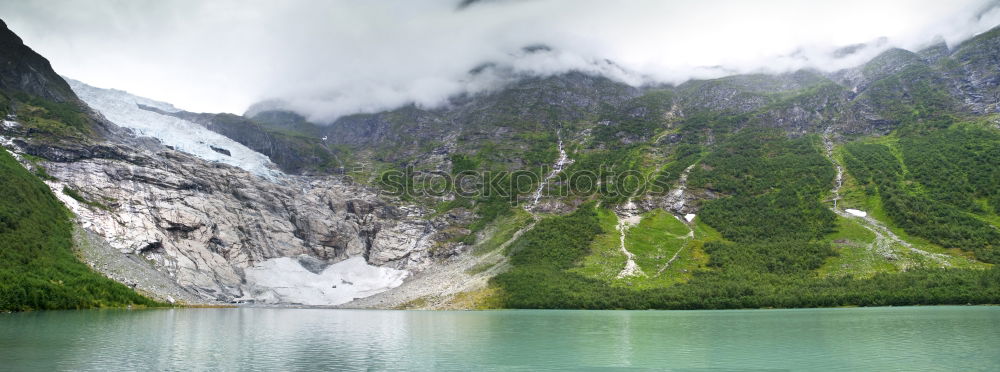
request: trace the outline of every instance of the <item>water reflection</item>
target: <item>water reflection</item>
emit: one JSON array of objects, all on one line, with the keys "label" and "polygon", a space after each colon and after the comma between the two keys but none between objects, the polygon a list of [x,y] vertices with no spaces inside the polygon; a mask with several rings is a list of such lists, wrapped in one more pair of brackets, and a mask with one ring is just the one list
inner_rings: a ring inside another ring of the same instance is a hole
[{"label": "water reflection", "polygon": [[928,307],[914,308],[659,312],[607,311],[528,311],[446,312],[244,308],[236,309],[180,309],[129,311],[110,310],[43,312],[0,315],[0,369],[25,370],[533,370],[564,370],[620,368],[689,370],[694,369],[747,370],[781,369],[864,370],[979,370],[1000,367],[1000,307]]}]

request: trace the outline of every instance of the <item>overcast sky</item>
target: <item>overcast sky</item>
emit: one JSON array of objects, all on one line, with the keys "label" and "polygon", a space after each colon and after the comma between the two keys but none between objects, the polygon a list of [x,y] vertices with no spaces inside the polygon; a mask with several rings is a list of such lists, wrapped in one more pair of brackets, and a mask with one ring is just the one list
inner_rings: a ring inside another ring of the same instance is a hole
[{"label": "overcast sky", "polygon": [[[428,107],[442,104],[452,95],[495,88],[511,73],[550,74],[583,69],[635,85],[653,82],[679,83],[691,78],[705,78],[744,72],[779,72],[805,67],[833,70],[857,64],[885,48],[895,46],[915,50],[941,36],[951,45],[1000,24],[1000,11],[995,0],[942,0],[723,1],[484,0],[463,8],[458,0],[329,1],[163,0],[61,0],[27,1],[0,1],[0,16],[26,43],[49,59],[58,73],[99,87],[123,89],[138,95],[169,102],[189,111],[242,113],[250,104],[267,99],[282,99],[290,107],[318,121],[328,121],[345,114],[381,110],[412,102]],[[874,45],[849,58],[832,58],[834,49],[859,43]],[[468,71],[486,63],[496,66],[472,77]],[[545,45],[551,49],[528,54],[524,46]]]}]

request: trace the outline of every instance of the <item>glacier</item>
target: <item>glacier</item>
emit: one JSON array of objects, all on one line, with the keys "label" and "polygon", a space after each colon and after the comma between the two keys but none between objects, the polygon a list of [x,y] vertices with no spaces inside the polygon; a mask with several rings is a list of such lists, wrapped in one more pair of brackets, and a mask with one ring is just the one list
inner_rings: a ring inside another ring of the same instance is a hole
[{"label": "glacier", "polygon": [[409,271],[369,265],[363,257],[356,256],[331,265],[320,271],[311,271],[294,258],[284,257],[267,260],[245,270],[247,282],[271,293],[272,296],[258,294],[251,299],[265,303],[286,303],[308,305],[340,305],[358,298],[364,298],[399,286],[410,275]]},{"label": "glacier", "polygon": [[[212,131],[197,123],[139,108],[138,104],[156,108],[168,112],[177,112],[182,111],[170,104],[134,95],[121,90],[97,88],[75,80],[66,78],[67,82],[80,99],[109,120],[119,126],[131,129],[139,135],[156,138],[163,144],[206,160],[223,163],[241,168],[261,177],[274,180],[283,174],[267,156],[253,150],[227,137]],[[215,149],[229,151],[228,155]]]}]

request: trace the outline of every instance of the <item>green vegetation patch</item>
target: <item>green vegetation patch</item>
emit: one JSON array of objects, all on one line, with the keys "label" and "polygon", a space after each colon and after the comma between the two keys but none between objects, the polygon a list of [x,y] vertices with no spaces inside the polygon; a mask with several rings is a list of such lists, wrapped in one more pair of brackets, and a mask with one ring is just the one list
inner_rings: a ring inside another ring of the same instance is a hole
[{"label": "green vegetation patch", "polygon": [[602,232],[594,237],[589,246],[589,252],[578,267],[570,270],[588,278],[601,280],[609,283],[615,280],[617,275],[626,264],[626,257],[620,250],[620,235],[616,227],[618,219],[614,212],[606,208],[597,208],[597,220]]},{"label": "green vegetation patch", "polygon": [[[643,222],[629,230],[626,243],[647,277],[615,278],[626,261],[618,246],[617,217],[610,211],[586,206],[570,215],[550,217],[538,224],[542,229],[524,234],[512,245],[511,270],[492,279],[503,307],[528,308],[665,308],[669,309],[864,306],[935,304],[996,303],[1000,298],[1000,269],[940,269],[923,261],[927,256],[895,251],[906,266],[884,266],[890,260],[884,257],[868,266],[845,268],[830,265],[855,264],[867,258],[853,256],[867,253],[875,236],[851,220],[839,219],[820,202],[831,187],[834,171],[814,137],[792,138],[761,128],[746,128],[723,139],[714,151],[704,156],[689,185],[725,192],[722,198],[705,203],[693,228],[695,237],[684,249],[692,254],[684,272],[668,274],[675,282],[654,282],[656,264],[664,261],[661,252],[677,247],[675,233],[682,231],[669,224],[664,211],[647,214]],[[906,173],[901,164],[891,165],[902,156],[885,147],[872,157],[889,163],[857,171],[859,180],[884,180],[878,172],[896,173],[898,181]],[[956,267],[985,267],[959,264],[963,257],[947,256],[948,263]],[[876,194],[882,190],[880,182],[871,187]]]},{"label": "green vegetation patch", "polygon": [[100,307],[118,307],[128,305],[155,306],[159,304],[93,271],[75,256],[72,249],[72,228],[69,213],[42,182],[27,171],[6,151],[0,151],[0,310],[74,309]]},{"label": "green vegetation patch", "polygon": [[853,219],[838,216],[837,223],[837,230],[826,238],[831,242],[831,246],[837,254],[830,258],[816,271],[820,277],[835,276],[850,276],[858,278],[869,278],[878,273],[890,273],[899,272],[900,268],[897,263],[880,254],[874,247],[876,235],[865,228]]},{"label": "green vegetation patch", "polygon": [[102,203],[90,200],[87,199],[83,196],[77,191],[68,187],[64,186],[62,192],[66,195],[83,204],[93,207],[105,210],[111,210],[108,206]]},{"label": "green vegetation patch", "polygon": [[[947,248],[957,248],[972,252],[981,261],[992,263],[1000,262],[1000,250],[995,246],[1000,240],[1000,232],[996,227],[955,205],[933,199],[923,194],[924,185],[910,182],[897,159],[888,146],[876,144],[852,143],[846,146],[845,162],[851,175],[865,190],[869,195],[877,195],[886,214],[893,223],[901,227],[908,233],[925,238],[931,242]],[[951,173],[944,173],[938,177],[948,178],[953,177]]]},{"label": "green vegetation patch", "polygon": [[[897,274],[877,274],[865,279],[846,277],[820,278],[811,272],[823,262],[806,256],[816,254],[829,256],[828,247],[821,244],[791,248],[792,242],[783,243],[789,250],[803,254],[782,254],[772,257],[760,253],[771,252],[782,245],[769,246],[770,251],[751,252],[752,245],[719,244],[713,249],[720,258],[715,259],[718,269],[696,271],[688,282],[667,287],[640,289],[611,285],[606,281],[585,276],[587,270],[573,270],[587,264],[581,260],[602,232],[601,213],[590,204],[567,216],[550,217],[540,222],[536,229],[524,234],[514,245],[511,254],[512,269],[494,278],[491,282],[496,291],[491,300],[506,308],[663,309],[724,309],[731,308],[871,306],[938,304],[996,303],[1000,296],[1000,270],[917,269]],[[795,263],[789,268],[774,263],[787,257]],[[712,234],[709,227],[696,227],[696,231]],[[747,262],[737,259],[742,253],[752,257]]]},{"label": "green vegetation patch", "polygon": [[514,208],[509,216],[503,218],[495,219],[487,230],[492,232],[488,238],[477,245],[472,252],[475,254],[483,254],[494,251],[499,248],[506,242],[513,238],[514,234],[518,231],[529,225],[533,219],[529,213],[520,208]]},{"label": "green vegetation patch", "polygon": [[89,135],[91,131],[89,120],[80,107],[72,103],[63,103],[51,101],[23,93],[14,94],[16,111],[19,122],[44,134],[67,137],[73,137],[83,135]]}]

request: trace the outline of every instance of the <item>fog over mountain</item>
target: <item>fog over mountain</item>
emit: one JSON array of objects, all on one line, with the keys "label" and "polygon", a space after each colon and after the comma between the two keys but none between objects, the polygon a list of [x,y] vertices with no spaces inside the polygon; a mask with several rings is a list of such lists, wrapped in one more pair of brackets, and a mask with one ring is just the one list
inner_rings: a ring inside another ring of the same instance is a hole
[{"label": "fog over mountain", "polygon": [[686,3],[654,1],[609,2],[592,0],[396,1],[170,1],[61,1],[0,3],[0,14],[29,45],[50,59],[57,72],[96,86],[124,89],[136,94],[164,100],[193,111],[241,113],[256,102],[268,100],[324,123],[347,114],[378,111],[410,103],[429,108],[445,104],[450,96],[493,89],[520,75],[546,75],[575,70],[601,74],[632,85],[668,83],[748,72],[780,72],[803,68],[834,70],[859,64],[890,47],[919,49],[942,39],[951,46],[1000,22],[1000,10],[996,1],[974,0],[934,1],[778,1],[756,2],[715,0]]}]

